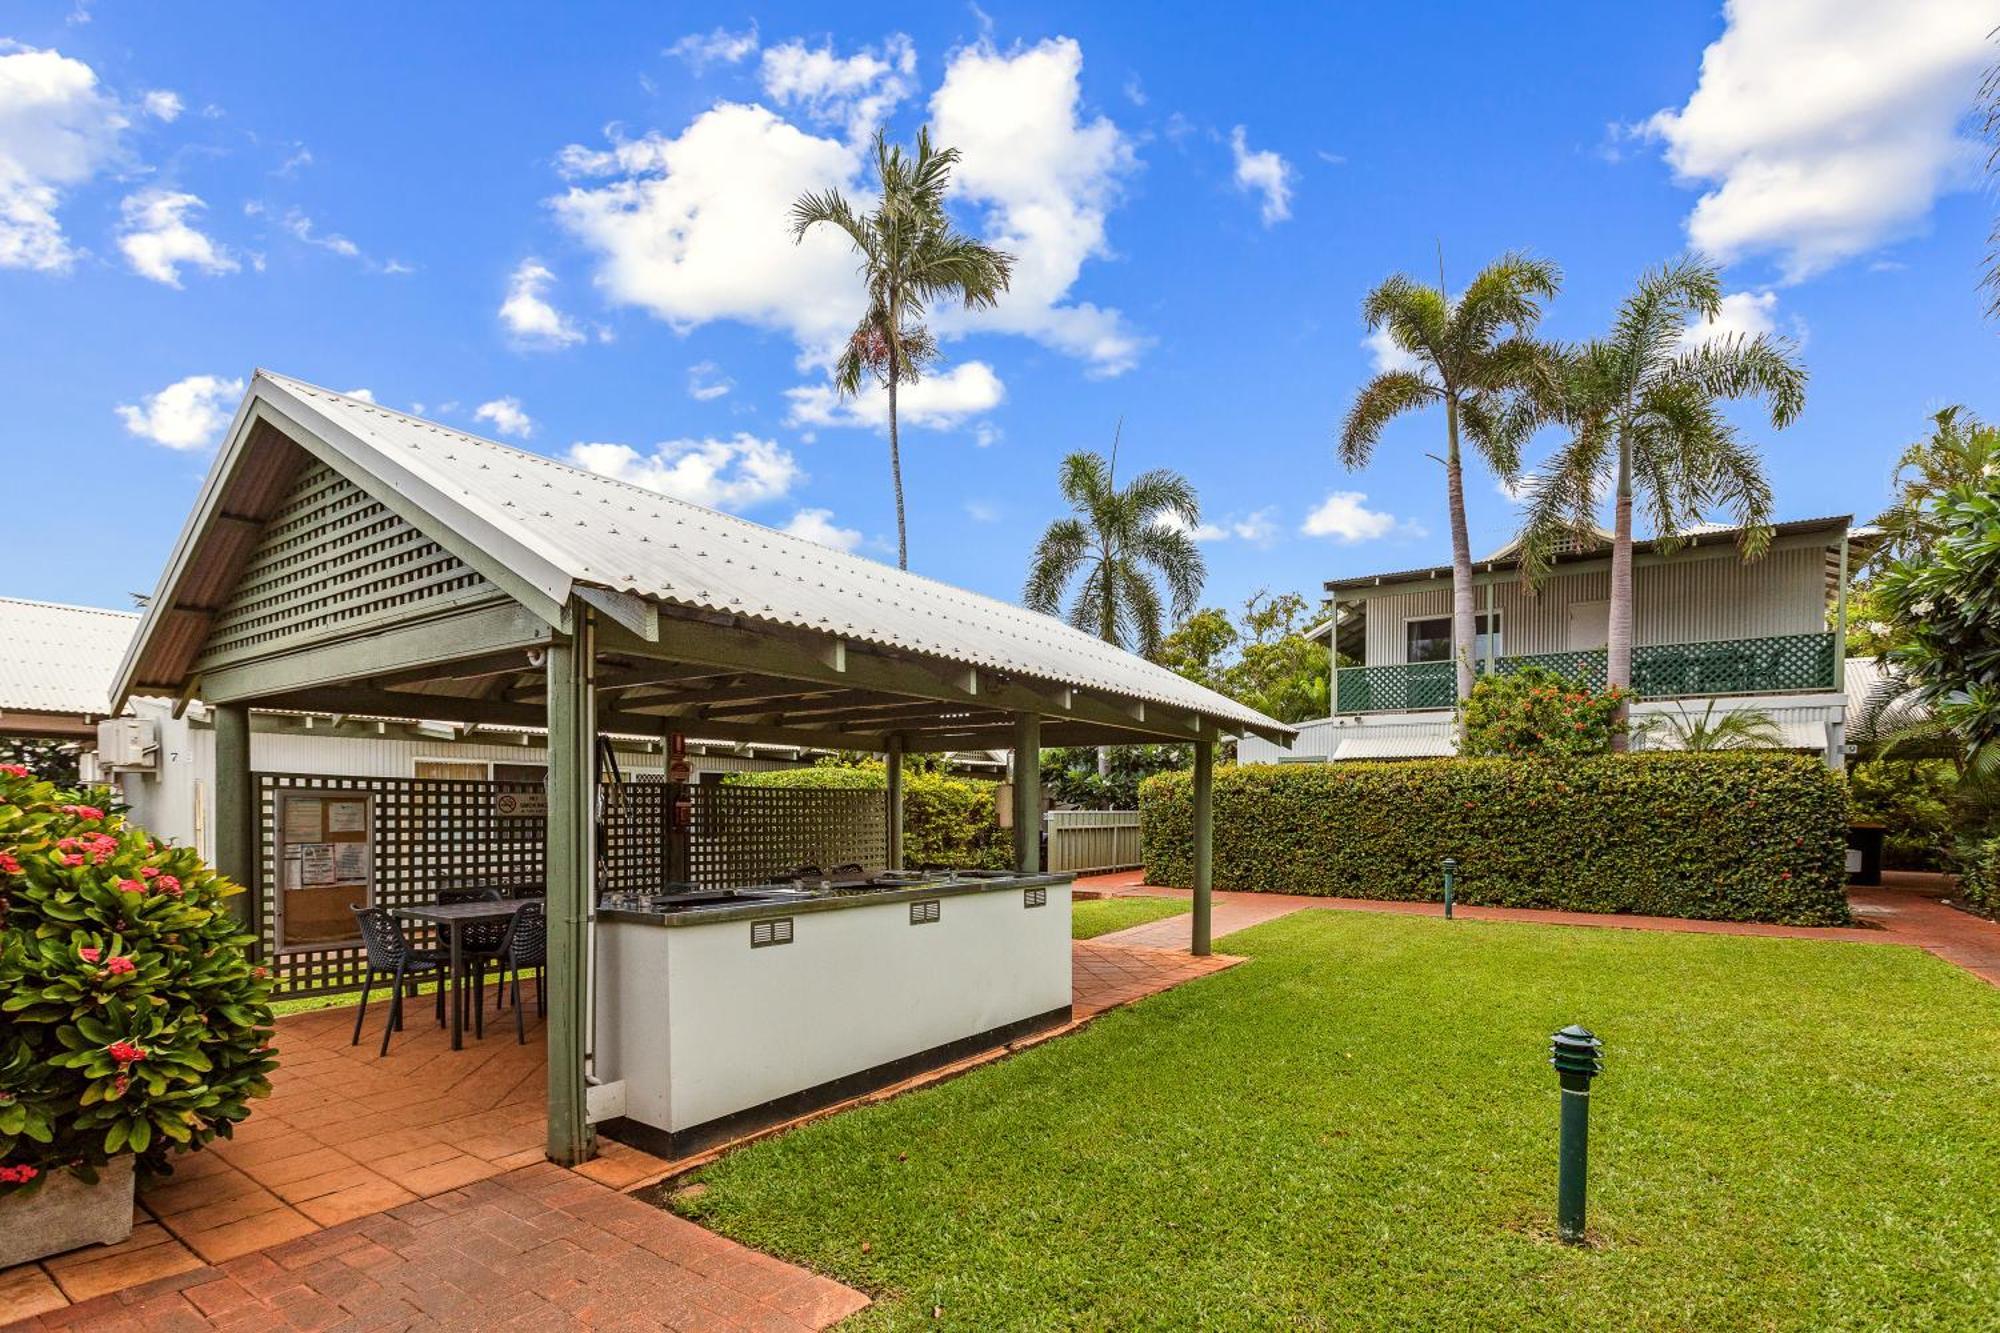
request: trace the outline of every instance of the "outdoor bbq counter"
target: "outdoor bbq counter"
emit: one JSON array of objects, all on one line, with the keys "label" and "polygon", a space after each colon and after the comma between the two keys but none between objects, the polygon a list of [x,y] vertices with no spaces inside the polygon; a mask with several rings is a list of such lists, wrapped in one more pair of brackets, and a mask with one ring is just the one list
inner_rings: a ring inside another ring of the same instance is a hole
[{"label": "outdoor bbq counter", "polygon": [[892,886],[821,889],[772,886],[654,906],[600,905],[596,913],[595,1079],[610,1095],[600,1130],[664,1156],[682,1156],[1069,1019],[1071,1002],[1070,875],[984,874],[921,880]]}]

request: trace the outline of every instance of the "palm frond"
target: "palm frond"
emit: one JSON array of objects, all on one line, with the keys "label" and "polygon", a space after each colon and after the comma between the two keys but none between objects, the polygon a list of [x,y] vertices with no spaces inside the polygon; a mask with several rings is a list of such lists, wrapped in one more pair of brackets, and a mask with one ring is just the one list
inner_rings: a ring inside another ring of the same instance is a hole
[{"label": "palm frond", "polygon": [[1342,426],[1338,449],[1343,464],[1350,469],[1365,466],[1379,437],[1390,421],[1403,413],[1442,401],[1442,389],[1420,373],[1412,371],[1386,371],[1377,375],[1364,387],[1351,406]]},{"label": "palm frond", "polygon": [[1082,564],[1091,546],[1089,532],[1080,520],[1073,518],[1062,518],[1052,522],[1038,543],[1030,562],[1030,569],[1023,593],[1023,604],[1030,609],[1045,614],[1059,614],[1063,593]]}]

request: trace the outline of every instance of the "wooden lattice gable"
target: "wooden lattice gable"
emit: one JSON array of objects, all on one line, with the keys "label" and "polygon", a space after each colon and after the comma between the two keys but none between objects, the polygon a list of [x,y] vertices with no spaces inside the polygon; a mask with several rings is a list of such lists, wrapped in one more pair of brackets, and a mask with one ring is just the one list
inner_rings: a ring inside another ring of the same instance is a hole
[{"label": "wooden lattice gable", "polygon": [[193,669],[204,672],[354,635],[387,624],[503,599],[505,594],[464,561],[317,457],[304,462],[288,491],[264,523],[232,592],[212,617]]}]

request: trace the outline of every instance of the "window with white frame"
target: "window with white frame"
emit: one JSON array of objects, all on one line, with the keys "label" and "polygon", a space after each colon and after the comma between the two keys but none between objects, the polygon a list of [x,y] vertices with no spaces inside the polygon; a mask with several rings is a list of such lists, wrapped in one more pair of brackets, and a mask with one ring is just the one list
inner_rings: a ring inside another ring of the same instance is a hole
[{"label": "window with white frame", "polygon": [[[1448,661],[1452,659],[1452,622],[1449,616],[1409,619],[1406,623],[1406,662],[1411,663]],[[1475,634],[1474,661],[1483,661],[1502,652],[1501,616],[1497,613],[1480,613],[1475,616]]]}]

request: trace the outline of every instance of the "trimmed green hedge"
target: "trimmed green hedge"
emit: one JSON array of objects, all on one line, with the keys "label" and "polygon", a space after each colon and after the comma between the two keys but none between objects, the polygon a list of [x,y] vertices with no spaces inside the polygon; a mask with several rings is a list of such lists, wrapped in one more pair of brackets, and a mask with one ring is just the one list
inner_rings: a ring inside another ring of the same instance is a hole
[{"label": "trimmed green hedge", "polygon": [[[904,774],[904,862],[909,866],[944,865],[962,868],[1005,869],[1013,865],[1011,832],[998,827],[994,784],[935,772],[907,769]],[[728,784],[792,788],[882,790],[887,786],[886,770],[878,760],[856,765],[825,765],[799,769],[732,774],[725,780]]]},{"label": "trimmed green hedge", "polygon": [[[1467,759],[1325,765],[1264,765],[1218,768],[1215,781],[1214,880],[1217,888],[1400,900],[1439,900],[1443,857],[1458,859],[1458,900],[1478,904],[1813,925],[1846,924],[1845,842],[1848,802],[1844,780],[1810,756],[1737,752],[1710,754],[1649,753],[1549,762]],[[1191,775],[1171,772],[1150,779],[1140,788],[1149,884],[1186,887],[1192,880]]]},{"label": "trimmed green hedge", "polygon": [[2000,836],[1963,842],[1958,849],[1957,858],[1960,875],[1959,891],[1963,900],[1988,912],[2000,911]]}]

